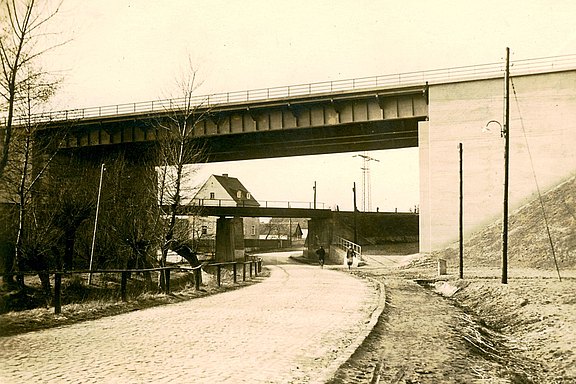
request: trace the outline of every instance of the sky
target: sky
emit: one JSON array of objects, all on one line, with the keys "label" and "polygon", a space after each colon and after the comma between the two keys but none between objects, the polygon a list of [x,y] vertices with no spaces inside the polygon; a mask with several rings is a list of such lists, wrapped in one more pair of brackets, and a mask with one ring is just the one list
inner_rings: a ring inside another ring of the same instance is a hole
[{"label": "sky", "polygon": [[[478,1],[456,0],[375,0],[289,0],[167,0],[161,1],[133,0],[65,0],[53,23],[61,39],[70,42],[44,56],[44,67],[60,74],[64,80],[54,102],[54,109],[69,109],[179,97],[176,84],[192,62],[202,83],[197,93],[204,94],[252,89],[499,62],[504,60],[506,46],[511,48],[511,60],[545,57],[576,53],[576,33],[573,27],[576,2],[565,0],[490,0]],[[201,183],[211,174],[227,173],[239,178],[258,200],[313,201],[313,183],[317,182],[317,201],[333,208],[352,209],[352,183],[357,183],[359,207],[362,193],[362,161],[352,153],[208,164],[198,167],[194,183]],[[374,151],[368,155],[379,160],[370,162],[372,209],[407,211],[418,204],[418,149]]]}]

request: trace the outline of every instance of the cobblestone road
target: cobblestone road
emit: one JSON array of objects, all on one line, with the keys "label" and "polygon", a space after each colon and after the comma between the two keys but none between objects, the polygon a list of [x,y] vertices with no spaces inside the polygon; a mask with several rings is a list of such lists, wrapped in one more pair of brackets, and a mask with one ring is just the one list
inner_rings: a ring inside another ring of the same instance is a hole
[{"label": "cobblestone road", "polygon": [[146,383],[151,382],[192,383],[295,383],[322,382],[329,378],[367,329],[371,314],[378,304],[379,294],[369,283],[345,273],[306,265],[271,265],[271,276],[260,283],[241,289],[189,301],[73,325],[10,337],[0,338],[0,383]]}]

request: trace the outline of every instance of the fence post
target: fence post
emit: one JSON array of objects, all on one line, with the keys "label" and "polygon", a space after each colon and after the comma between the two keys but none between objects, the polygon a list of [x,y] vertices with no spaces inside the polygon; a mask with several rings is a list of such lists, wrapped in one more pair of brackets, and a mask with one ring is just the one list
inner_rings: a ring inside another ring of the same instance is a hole
[{"label": "fence post", "polygon": [[198,267],[200,268],[194,270],[195,287],[196,288],[194,289],[198,291],[200,288],[200,281],[201,271],[201,267]]},{"label": "fence post", "polygon": [[258,265],[257,261],[254,261],[254,272],[256,278],[258,275]]},{"label": "fence post", "polygon": [[237,275],[236,277],[237,271],[237,264],[236,261],[233,265],[233,283],[236,283],[237,281]]},{"label": "fence post", "polygon": [[59,271],[55,273],[54,295],[54,308],[55,314],[60,314],[61,312],[61,281],[62,275]]},{"label": "fence post", "polygon": [[262,268],[262,260],[258,260],[258,269],[261,274]]},{"label": "fence post", "polygon": [[126,294],[127,283],[128,273],[127,271],[122,271],[121,274],[121,300],[122,302],[126,302],[127,301]]},{"label": "fence post", "polygon": [[250,279],[252,279],[253,275],[252,269],[253,263],[253,261],[250,261]]},{"label": "fence post", "polygon": [[166,294],[169,294],[170,292],[170,269],[166,269],[164,270],[165,274],[165,280],[166,286],[165,284],[166,290]]},{"label": "fence post", "polygon": [[246,262],[244,262],[243,265],[243,281],[247,280],[246,279]]},{"label": "fence post", "polygon": [[217,265],[217,286],[220,287],[221,285],[221,266],[219,265]]}]

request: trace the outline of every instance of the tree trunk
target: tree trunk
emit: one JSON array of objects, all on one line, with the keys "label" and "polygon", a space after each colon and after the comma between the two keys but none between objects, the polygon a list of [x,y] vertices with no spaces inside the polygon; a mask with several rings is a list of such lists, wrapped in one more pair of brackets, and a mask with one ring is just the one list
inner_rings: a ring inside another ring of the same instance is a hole
[{"label": "tree trunk", "polygon": [[74,247],[75,243],[76,229],[67,229],[65,233],[65,242],[63,262],[63,266],[65,270],[72,270],[74,266],[73,265]]}]

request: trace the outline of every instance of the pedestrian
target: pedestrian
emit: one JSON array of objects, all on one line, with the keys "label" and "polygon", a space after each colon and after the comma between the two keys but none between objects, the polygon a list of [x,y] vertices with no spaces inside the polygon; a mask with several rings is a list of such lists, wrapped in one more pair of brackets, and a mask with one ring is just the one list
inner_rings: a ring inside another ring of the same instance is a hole
[{"label": "pedestrian", "polygon": [[322,245],[321,245],[319,249],[315,252],[318,256],[320,266],[321,266],[322,269],[325,261],[325,255],[326,253]]},{"label": "pedestrian", "polygon": [[351,246],[350,246],[347,251],[347,257],[346,255],[347,260],[347,264],[349,269],[350,270],[353,263],[354,251]]}]

